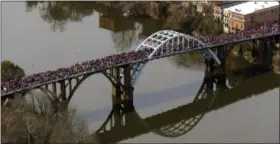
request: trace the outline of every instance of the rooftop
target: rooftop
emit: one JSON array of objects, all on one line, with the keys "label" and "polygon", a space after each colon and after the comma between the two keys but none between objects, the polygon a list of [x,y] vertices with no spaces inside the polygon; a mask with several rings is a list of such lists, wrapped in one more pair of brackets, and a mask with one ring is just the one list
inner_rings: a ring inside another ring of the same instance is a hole
[{"label": "rooftop", "polygon": [[276,2],[271,1],[269,2],[247,2],[240,4],[230,7],[229,7],[224,10],[229,10],[229,11],[237,13],[242,15],[246,15],[262,9],[270,8],[271,7],[278,6],[279,4],[279,2],[275,1]]}]

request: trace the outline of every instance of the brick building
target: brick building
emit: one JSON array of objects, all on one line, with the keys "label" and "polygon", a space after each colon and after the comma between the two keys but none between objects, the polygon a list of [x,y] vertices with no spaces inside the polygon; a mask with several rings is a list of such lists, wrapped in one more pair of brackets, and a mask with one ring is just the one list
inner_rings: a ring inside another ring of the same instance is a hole
[{"label": "brick building", "polygon": [[266,23],[273,23],[278,21],[279,17],[279,3],[277,2],[246,2],[241,4],[230,7],[224,9],[224,16],[223,20],[224,24],[224,31],[227,32],[233,32],[241,30],[245,30],[251,28],[253,28]]},{"label": "brick building", "polygon": [[243,1],[214,1],[204,0],[202,1],[192,1],[192,5],[193,4],[197,6],[197,11],[199,12],[203,12],[204,8],[210,7],[213,8],[213,16],[214,18],[222,20],[223,18],[223,9],[236,5],[243,3],[245,2]]}]

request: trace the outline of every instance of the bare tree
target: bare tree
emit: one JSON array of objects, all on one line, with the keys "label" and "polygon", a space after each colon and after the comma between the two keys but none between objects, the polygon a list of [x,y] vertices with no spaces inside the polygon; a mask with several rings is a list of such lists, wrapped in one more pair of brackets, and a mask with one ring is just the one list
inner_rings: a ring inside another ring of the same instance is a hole
[{"label": "bare tree", "polygon": [[[80,120],[75,116],[75,112],[71,110],[65,111],[67,112],[54,113],[50,110],[52,106],[50,104],[46,98],[33,97],[32,103],[28,103],[21,99],[14,99],[9,107],[5,107],[1,109],[2,113],[1,120],[1,130],[2,128],[1,138],[3,142],[14,143],[29,143],[27,144],[36,143],[81,143],[90,142],[89,133],[84,122]],[[37,103],[37,106],[34,104]]]}]

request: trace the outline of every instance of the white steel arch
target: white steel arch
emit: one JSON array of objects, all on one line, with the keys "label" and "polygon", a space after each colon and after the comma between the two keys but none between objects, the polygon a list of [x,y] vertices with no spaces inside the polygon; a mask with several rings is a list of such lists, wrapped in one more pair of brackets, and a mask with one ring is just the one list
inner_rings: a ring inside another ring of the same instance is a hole
[{"label": "white steel arch", "polygon": [[[147,38],[139,45],[138,46],[135,51],[137,51],[143,49],[149,48],[153,49],[153,51],[149,56],[149,58],[152,58],[157,52],[161,52],[162,49],[163,51],[163,47],[172,45],[172,49],[171,51],[178,49],[180,45],[181,46],[185,49],[187,49],[191,48],[190,45],[194,45],[203,46],[205,45],[205,43],[198,39],[192,36],[181,33],[171,30],[161,30],[151,35]],[[137,79],[144,67],[148,62],[146,61],[147,62],[142,62],[134,65],[133,69],[132,70],[132,84],[135,85]],[[221,63],[219,59],[216,55],[211,49],[206,49],[208,50],[200,51],[200,53],[204,56],[202,57],[208,58],[206,59],[212,58],[219,64]]]}]

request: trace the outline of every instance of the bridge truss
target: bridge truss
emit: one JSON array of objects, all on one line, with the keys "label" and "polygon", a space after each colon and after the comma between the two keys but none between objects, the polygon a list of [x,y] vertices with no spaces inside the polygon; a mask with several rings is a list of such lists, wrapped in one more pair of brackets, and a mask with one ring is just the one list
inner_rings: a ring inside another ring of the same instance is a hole
[{"label": "bridge truss", "polygon": [[[142,49],[149,48],[153,49],[153,51],[149,56],[150,59],[158,53],[162,53],[166,50],[171,53],[175,51],[177,51],[181,48],[186,49],[192,49],[191,47],[196,45],[197,46],[203,46],[206,44],[205,43],[198,39],[192,36],[181,33],[171,30],[163,30],[155,33],[151,35],[147,38],[137,47],[135,51],[138,51]],[[135,85],[137,79],[141,73],[146,64],[150,61],[143,61],[145,62],[140,62],[134,65],[132,71],[132,85]],[[215,60],[217,64],[221,64],[221,62],[217,56],[211,49],[209,49],[205,50],[199,51],[204,58],[208,60],[210,59],[214,59]],[[167,49],[165,48],[169,47],[172,49]]]}]

